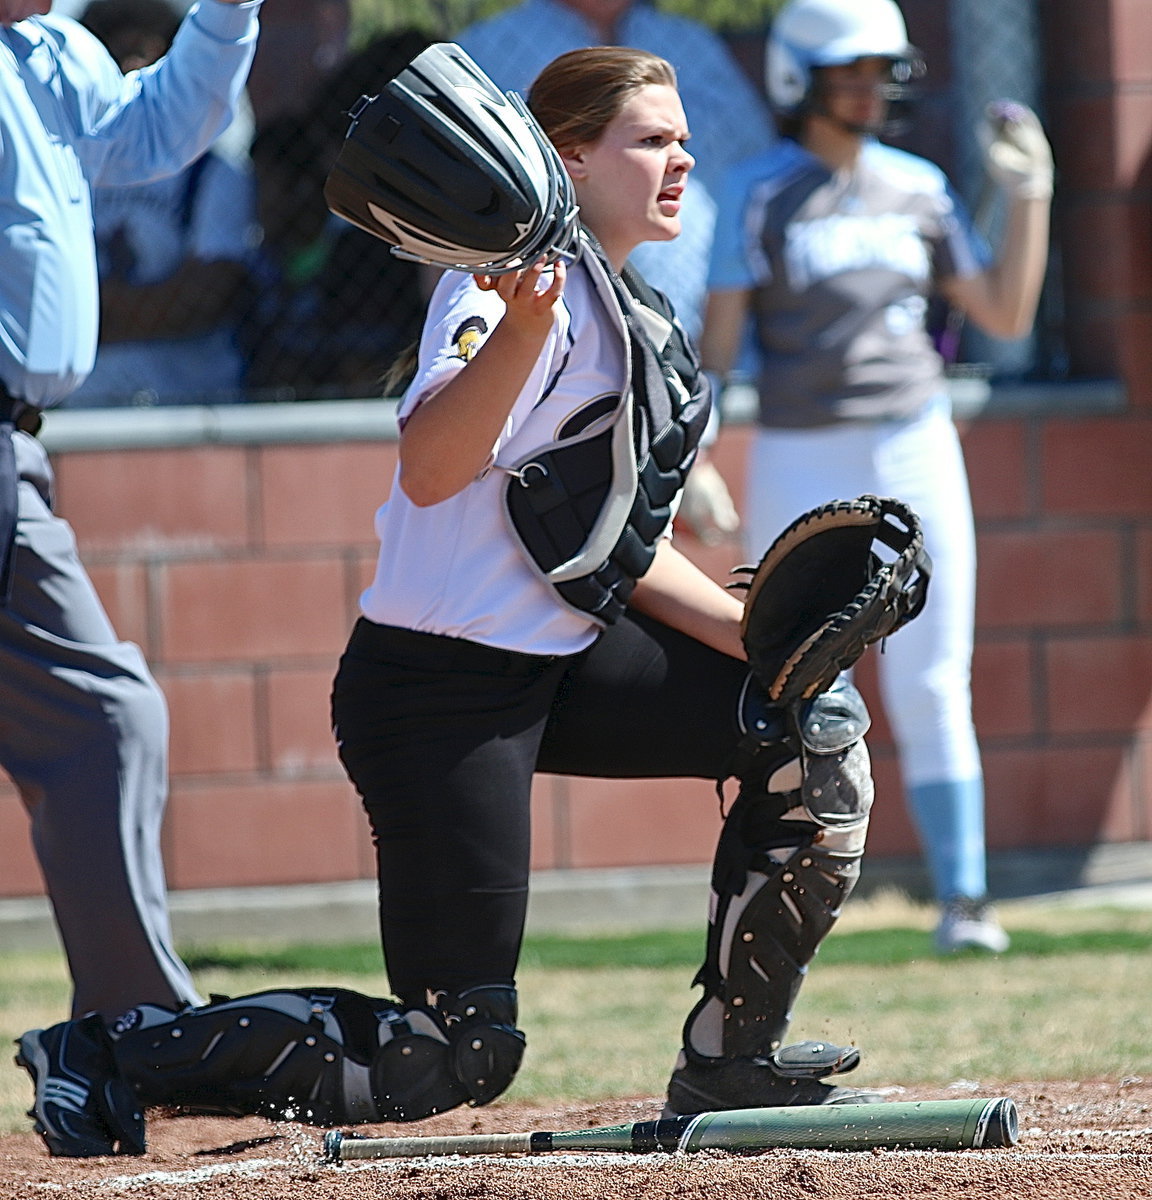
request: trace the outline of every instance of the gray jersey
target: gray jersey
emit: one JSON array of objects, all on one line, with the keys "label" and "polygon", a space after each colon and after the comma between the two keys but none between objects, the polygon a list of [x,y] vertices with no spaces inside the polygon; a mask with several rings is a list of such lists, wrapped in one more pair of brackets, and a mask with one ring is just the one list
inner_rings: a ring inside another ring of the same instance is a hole
[{"label": "gray jersey", "polygon": [[917,412],[942,386],[942,362],[925,327],[929,296],[939,278],[977,274],[986,267],[987,253],[940,169],[925,160],[874,141],[866,142],[854,172],[833,174],[821,161],[791,140],[733,169],[721,198],[710,280],[713,289],[750,288],[760,363],[760,422],[771,427],[813,427],[842,421],[904,417]]}]

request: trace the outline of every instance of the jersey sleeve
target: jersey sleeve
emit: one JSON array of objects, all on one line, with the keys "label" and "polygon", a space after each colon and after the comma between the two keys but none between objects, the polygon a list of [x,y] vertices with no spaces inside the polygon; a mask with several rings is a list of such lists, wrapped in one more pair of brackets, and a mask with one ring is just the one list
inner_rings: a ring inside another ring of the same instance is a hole
[{"label": "jersey sleeve", "polygon": [[223,131],[232,118],[255,52],[260,0],[226,3],[215,0],[197,0],[186,15],[167,54],[153,65],[122,76],[99,42],[80,26],[64,17],[44,17],[66,35],[62,51],[64,69],[81,99],[79,152],[91,182],[103,186],[143,183],[175,173],[201,153]]},{"label": "jersey sleeve", "polygon": [[[428,315],[421,339],[417,371],[397,410],[401,428],[418,406],[433,395],[464,369],[486,342],[504,315],[505,305],[495,291],[480,290],[471,276],[447,270],[439,282],[429,303]],[[510,414],[506,432],[510,434],[524,414],[533,409],[551,372],[557,346],[562,345],[566,311],[559,304],[556,319],[539,357]]]},{"label": "jersey sleeve", "polygon": [[741,163],[728,171],[718,192],[716,223],[709,268],[708,285],[710,290],[749,289],[756,284],[749,253],[747,218],[753,176],[747,163]]},{"label": "jersey sleeve", "polygon": [[955,277],[966,278],[980,274],[992,266],[993,256],[988,240],[977,230],[962,201],[948,182],[944,180],[940,195],[939,232],[933,247],[933,274],[936,279]]}]

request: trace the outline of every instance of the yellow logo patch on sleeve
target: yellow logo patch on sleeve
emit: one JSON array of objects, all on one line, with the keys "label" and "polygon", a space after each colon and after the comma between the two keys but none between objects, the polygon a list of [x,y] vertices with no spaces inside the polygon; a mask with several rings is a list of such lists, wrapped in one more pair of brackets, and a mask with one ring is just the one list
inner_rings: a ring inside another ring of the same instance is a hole
[{"label": "yellow logo patch on sleeve", "polygon": [[488,325],[484,318],[479,316],[474,316],[468,318],[459,325],[452,337],[454,352],[451,357],[467,362],[471,361],[482,343],[482,336],[488,332]]}]

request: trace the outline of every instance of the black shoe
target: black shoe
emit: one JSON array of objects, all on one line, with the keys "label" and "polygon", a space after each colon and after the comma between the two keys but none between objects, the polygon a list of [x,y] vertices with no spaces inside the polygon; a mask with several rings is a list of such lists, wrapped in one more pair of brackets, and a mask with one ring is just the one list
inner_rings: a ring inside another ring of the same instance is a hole
[{"label": "black shoe", "polygon": [[15,1063],[28,1071],[35,1090],[33,1106],[28,1112],[52,1156],[80,1157],[145,1153],[145,1127],[141,1108],[128,1084],[122,1079],[115,1062],[111,1040],[98,1013],[40,1030],[29,1030],[18,1039]]},{"label": "black shoe", "polygon": [[[686,1061],[682,1055],[669,1082],[664,1116],[691,1115],[702,1112],[800,1105],[834,1105],[883,1103],[885,1097],[879,1092],[833,1085],[811,1076],[786,1076],[767,1059],[730,1059],[705,1062]],[[860,1058],[854,1048],[846,1048],[847,1061],[836,1069],[842,1071],[852,1069]],[[788,1047],[782,1054],[801,1047]]]}]

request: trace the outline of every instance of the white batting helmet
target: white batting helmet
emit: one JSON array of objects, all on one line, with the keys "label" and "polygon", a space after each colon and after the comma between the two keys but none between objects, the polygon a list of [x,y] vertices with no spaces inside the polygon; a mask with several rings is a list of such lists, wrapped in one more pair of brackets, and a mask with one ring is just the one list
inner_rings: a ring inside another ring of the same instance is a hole
[{"label": "white batting helmet", "polygon": [[[793,0],[782,9],[772,23],[766,49],[765,67],[767,92],[773,108],[782,115],[798,115],[811,100],[814,68],[846,64],[865,57],[886,57],[898,65],[893,86],[895,90],[924,69],[919,52],[909,44],[904,19],[894,0]],[[894,90],[889,99],[905,98]]]}]

